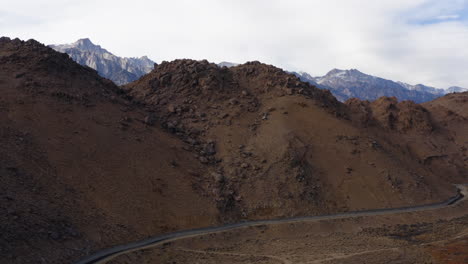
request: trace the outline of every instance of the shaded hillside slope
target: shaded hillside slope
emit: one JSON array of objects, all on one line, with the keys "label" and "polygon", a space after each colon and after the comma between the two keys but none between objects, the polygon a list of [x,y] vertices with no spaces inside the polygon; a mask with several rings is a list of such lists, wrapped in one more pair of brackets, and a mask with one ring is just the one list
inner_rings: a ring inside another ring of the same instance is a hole
[{"label": "shaded hillside slope", "polygon": [[466,101],[466,93],[447,95],[436,100],[420,105],[410,101],[399,102],[393,97],[382,97],[373,102],[350,99],[346,103],[352,114],[352,119],[356,125],[366,129],[371,133],[377,134],[387,146],[397,149],[396,157],[406,157],[422,166],[436,176],[429,179],[426,174],[417,174],[422,179],[433,186],[450,183],[466,182],[468,173],[468,158],[466,150],[468,146],[467,134],[468,128],[468,119],[461,114],[466,106],[462,104]]},{"label": "shaded hillside slope", "polygon": [[119,90],[113,83],[98,76],[95,71],[76,64],[65,54],[58,53],[32,40],[25,42],[4,38],[0,40],[0,149],[0,218],[1,224],[0,263],[36,263],[42,259],[48,263],[69,263],[84,255],[99,249],[171,230],[216,224],[217,212],[213,202],[197,189],[198,175],[203,174],[203,168],[191,155],[182,149],[183,145],[180,141],[157,128],[149,125],[148,114],[118,94]]},{"label": "shaded hillside slope", "polygon": [[[432,158],[435,162],[444,163],[448,162],[465,168],[461,172],[466,180],[468,173],[468,92],[451,94],[450,94],[433,101],[424,104],[422,105],[430,111],[440,130],[444,132],[449,140],[449,144],[442,144],[440,145],[447,149]],[[457,157],[457,164],[453,161]],[[455,147],[451,148],[448,148],[450,145]]]}]

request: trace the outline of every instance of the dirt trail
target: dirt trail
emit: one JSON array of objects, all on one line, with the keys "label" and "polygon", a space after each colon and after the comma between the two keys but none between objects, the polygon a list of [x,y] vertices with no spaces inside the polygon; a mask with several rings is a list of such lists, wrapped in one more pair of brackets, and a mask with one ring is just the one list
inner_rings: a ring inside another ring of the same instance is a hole
[{"label": "dirt trail", "polygon": [[384,249],[372,250],[362,251],[354,253],[348,254],[335,254],[335,256],[327,258],[316,260],[311,262],[311,264],[317,264],[322,263],[327,261],[331,261],[340,259],[344,259],[349,258],[355,256],[371,253],[373,253],[385,251],[397,251],[400,249],[398,248],[386,248]]},{"label": "dirt trail", "polygon": [[286,264],[293,264],[289,260],[275,256],[269,255],[246,254],[229,252],[207,251],[199,250],[195,250],[183,248],[178,248],[178,250],[187,252],[203,254],[225,255],[231,256],[250,257],[263,257],[279,261],[280,262]]}]

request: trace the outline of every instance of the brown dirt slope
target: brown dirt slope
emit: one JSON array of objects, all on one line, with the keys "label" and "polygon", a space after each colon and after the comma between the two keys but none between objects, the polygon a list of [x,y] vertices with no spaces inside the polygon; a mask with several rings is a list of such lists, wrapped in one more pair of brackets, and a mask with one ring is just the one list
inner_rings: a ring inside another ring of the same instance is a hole
[{"label": "brown dirt slope", "polygon": [[182,148],[182,142],[156,127],[148,125],[147,114],[117,93],[122,91],[109,81],[99,77],[95,71],[76,64],[66,55],[58,53],[32,40],[25,42],[3,38],[0,41],[0,160],[0,263],[69,263],[100,248],[131,241],[171,230],[216,224],[217,214],[214,202],[197,189],[197,179],[203,172],[202,166]]},{"label": "brown dirt slope", "polygon": [[[463,183],[467,181],[468,169],[468,124],[467,109],[468,92],[448,95],[433,101],[419,105],[409,101],[397,102],[396,98],[383,97],[373,102],[350,99],[346,103],[350,110],[354,122],[357,126],[364,127],[370,132],[378,134],[386,144],[395,146],[402,152],[397,156],[407,155],[437,176],[436,178],[425,178],[430,185],[437,185],[441,183]],[[424,177],[427,175],[419,175]]]},{"label": "brown dirt slope", "polygon": [[[412,141],[402,141],[398,139],[403,133],[417,137],[424,135],[420,141],[427,145],[433,129],[429,114],[423,107],[407,102],[400,103],[397,108],[393,99],[382,99],[371,104],[363,102],[361,108],[375,108],[375,113],[361,112],[350,105],[342,105],[327,91],[320,90],[277,68],[257,62],[251,62],[231,68],[221,68],[206,61],[177,60],[160,64],[150,73],[139,80],[123,87],[136,100],[153,110],[165,128],[191,145],[190,149],[202,163],[211,164],[213,172],[206,182],[216,182],[205,187],[216,196],[218,208],[224,213],[225,220],[268,218],[396,206],[426,203],[446,198],[453,193],[452,182],[459,180],[459,171],[450,171],[442,177],[421,161],[408,144]],[[352,121],[369,118],[369,124]]]},{"label": "brown dirt slope", "polygon": [[[446,151],[446,156],[440,157],[437,159],[449,162],[456,163],[452,160],[458,160],[457,165],[460,166],[464,166],[465,180],[468,173],[466,170],[468,167],[468,92],[458,93],[450,94],[436,100],[423,104],[431,113],[440,131],[444,133],[453,147]],[[436,159],[438,157],[434,157],[432,160]]]}]

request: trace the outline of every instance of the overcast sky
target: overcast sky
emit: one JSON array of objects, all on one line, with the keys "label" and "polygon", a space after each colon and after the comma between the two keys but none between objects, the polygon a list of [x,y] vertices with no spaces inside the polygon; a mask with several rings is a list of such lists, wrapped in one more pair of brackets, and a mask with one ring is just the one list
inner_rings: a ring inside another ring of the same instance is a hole
[{"label": "overcast sky", "polygon": [[468,87],[468,0],[171,0],[133,1],[106,0],[0,0],[0,35],[27,40],[33,38],[45,44],[69,43],[87,37],[118,56],[138,56],[147,55],[156,62],[181,58],[206,59],[215,62],[225,61],[238,62],[257,60],[289,70],[306,71],[313,75],[322,75],[333,68],[347,69],[356,68],[366,73],[394,80],[404,81],[412,84],[421,83],[444,88],[454,85]]}]

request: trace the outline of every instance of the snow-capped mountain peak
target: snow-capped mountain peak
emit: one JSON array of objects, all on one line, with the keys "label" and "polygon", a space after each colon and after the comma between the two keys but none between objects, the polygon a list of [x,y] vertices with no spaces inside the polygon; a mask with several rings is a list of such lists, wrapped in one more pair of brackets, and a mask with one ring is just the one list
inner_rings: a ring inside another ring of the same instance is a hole
[{"label": "snow-capped mountain peak", "polygon": [[363,73],[356,69],[345,70],[337,69],[333,69],[325,75],[320,77],[313,77],[309,74],[304,72],[294,73],[302,80],[310,83],[320,88],[330,90],[339,100],[344,101],[350,98],[355,97],[367,100],[374,100],[382,96],[394,96],[401,100],[411,100],[418,103],[432,100],[451,92],[460,92],[468,90],[460,87],[451,87],[447,90],[428,86],[421,84],[413,85],[402,82],[396,82]]},{"label": "snow-capped mountain peak", "polygon": [[468,89],[466,88],[459,87],[457,86],[452,86],[446,89],[447,93],[455,93],[464,92],[468,91]]},{"label": "snow-capped mountain peak", "polygon": [[228,67],[226,68],[234,67],[240,65],[237,63],[230,62],[224,61],[221,62],[217,64],[220,67]]},{"label": "snow-capped mountain peak", "polygon": [[54,45],[50,45],[50,47],[60,52],[66,53],[73,59],[80,64],[88,66],[98,71],[100,75],[113,81],[117,84],[122,85],[136,80],[143,75],[151,71],[154,67],[155,63],[146,56],[143,56],[139,58],[134,58],[120,57],[116,56],[100,46],[95,44],[88,38],[78,39],[76,42],[70,44]]}]

